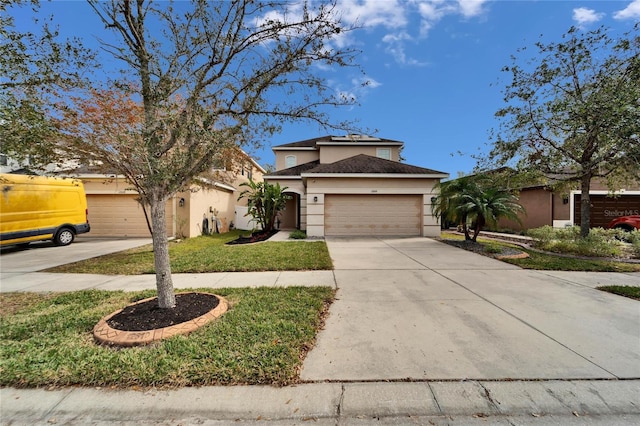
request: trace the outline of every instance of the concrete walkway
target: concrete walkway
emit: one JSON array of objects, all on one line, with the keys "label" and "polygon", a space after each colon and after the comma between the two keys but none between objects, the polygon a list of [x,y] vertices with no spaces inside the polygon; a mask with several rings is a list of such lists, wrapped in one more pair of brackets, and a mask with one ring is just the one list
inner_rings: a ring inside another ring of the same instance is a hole
[{"label": "concrete walkway", "polygon": [[[158,424],[227,424],[240,420],[251,423],[271,420],[278,424],[307,424],[309,420],[324,424],[570,424],[640,424],[640,306],[638,302],[595,290],[596,285],[615,283],[640,286],[640,274],[584,273],[528,271],[425,238],[392,239],[327,239],[328,244],[336,271],[198,274],[175,274],[176,287],[221,287],[275,285],[335,285],[339,290],[324,330],[319,335],[317,345],[307,356],[300,376],[307,383],[284,388],[254,386],[190,388],[174,390],[123,391],[71,388],[49,391],[0,388],[2,424]],[[17,271],[4,273],[10,257],[2,256],[2,291],[63,291],[84,288],[125,289],[154,288],[154,277],[64,275]]]}]

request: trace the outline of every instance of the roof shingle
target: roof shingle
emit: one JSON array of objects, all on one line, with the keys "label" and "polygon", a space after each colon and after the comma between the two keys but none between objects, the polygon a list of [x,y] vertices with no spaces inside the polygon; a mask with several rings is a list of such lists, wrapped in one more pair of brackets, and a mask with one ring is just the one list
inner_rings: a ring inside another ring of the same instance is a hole
[{"label": "roof shingle", "polygon": [[446,173],[434,170],[406,164],[371,156],[364,154],[360,154],[329,164],[321,164],[316,167],[305,172],[307,174],[431,174],[439,174],[446,175]]}]

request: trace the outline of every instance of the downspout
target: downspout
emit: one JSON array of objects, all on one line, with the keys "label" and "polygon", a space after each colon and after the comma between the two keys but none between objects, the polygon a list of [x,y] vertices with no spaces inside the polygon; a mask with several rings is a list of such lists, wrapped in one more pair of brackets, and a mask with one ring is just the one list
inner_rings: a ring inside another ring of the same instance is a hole
[{"label": "downspout", "polygon": [[177,233],[177,219],[178,211],[177,206],[178,198],[175,194],[172,198],[172,208],[173,212],[172,227],[172,237],[176,239]]}]

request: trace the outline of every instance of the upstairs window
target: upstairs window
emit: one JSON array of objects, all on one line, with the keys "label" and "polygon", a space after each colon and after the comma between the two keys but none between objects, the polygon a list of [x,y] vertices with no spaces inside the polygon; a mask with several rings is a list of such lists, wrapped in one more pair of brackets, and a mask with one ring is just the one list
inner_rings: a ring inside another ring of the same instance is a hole
[{"label": "upstairs window", "polygon": [[391,160],[391,149],[389,148],[377,148],[376,155],[379,159],[380,158],[388,160]]},{"label": "upstairs window", "polygon": [[226,163],[227,160],[223,158],[219,157],[214,160],[214,161],[212,166],[214,170],[222,171],[226,171],[227,170]]},{"label": "upstairs window", "polygon": [[285,168],[288,168],[295,167],[297,164],[296,156],[294,155],[287,155],[285,158]]}]

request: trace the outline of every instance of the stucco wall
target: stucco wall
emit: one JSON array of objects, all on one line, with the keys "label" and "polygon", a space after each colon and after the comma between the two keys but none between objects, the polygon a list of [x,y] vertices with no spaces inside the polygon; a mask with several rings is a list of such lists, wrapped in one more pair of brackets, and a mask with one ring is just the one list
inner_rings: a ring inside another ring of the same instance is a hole
[{"label": "stucco wall", "polygon": [[208,218],[209,231],[213,230],[211,217],[215,215],[210,210],[217,211],[217,219],[221,220],[219,232],[228,232],[230,223],[234,220],[235,202],[235,193],[225,190],[194,187],[192,191],[182,192],[178,194],[178,200],[183,197],[185,201],[184,207],[180,207],[178,202],[176,221],[176,225],[178,229],[178,236],[185,237],[194,237],[202,235],[203,225],[203,218]]},{"label": "stucco wall", "polygon": [[501,219],[498,224],[498,228],[506,229],[519,230],[535,228],[546,225],[552,225],[553,219],[553,193],[543,188],[535,188],[533,189],[524,189],[519,194],[519,202],[525,208],[526,212],[519,215],[522,224],[515,221],[505,219]]},{"label": "stucco wall", "polygon": [[315,150],[278,150],[274,151],[276,159],[276,170],[280,170],[285,169],[285,156],[292,155],[296,157],[296,165],[299,165],[314,161],[319,159],[319,152]]},{"label": "stucco wall", "polygon": [[375,157],[377,157],[377,148],[387,148],[391,150],[391,160],[395,161],[399,161],[399,148],[394,146],[344,146],[322,145],[320,152],[320,164],[328,164],[358,155],[363,154]]}]

